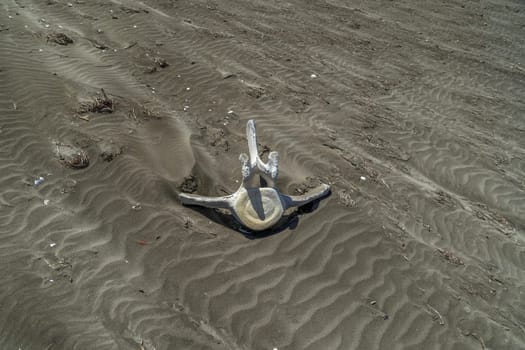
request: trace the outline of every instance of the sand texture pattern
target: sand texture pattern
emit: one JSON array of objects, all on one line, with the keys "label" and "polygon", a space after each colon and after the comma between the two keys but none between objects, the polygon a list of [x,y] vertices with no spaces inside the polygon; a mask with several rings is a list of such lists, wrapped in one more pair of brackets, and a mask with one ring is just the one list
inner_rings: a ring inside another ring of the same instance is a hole
[{"label": "sand texture pattern", "polygon": [[[403,349],[512,350],[525,348],[525,3],[520,0],[373,1],[185,0],[1,0],[0,9],[0,349],[42,350],[73,349],[167,350],[172,349],[307,350],[328,349]],[[332,185],[332,195],[313,207],[291,213],[286,226],[258,235],[246,231],[221,212],[183,207],[177,199],[181,191],[217,197],[236,191],[241,177],[238,155],[246,150],[245,125],[248,119],[256,120],[263,159],[273,149],[280,153],[279,189],[298,196],[322,182]]]}]

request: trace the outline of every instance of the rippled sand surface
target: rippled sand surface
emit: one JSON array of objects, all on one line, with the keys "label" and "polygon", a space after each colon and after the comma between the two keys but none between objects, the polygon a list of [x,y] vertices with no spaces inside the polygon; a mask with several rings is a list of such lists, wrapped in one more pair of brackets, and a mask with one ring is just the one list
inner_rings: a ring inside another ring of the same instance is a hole
[{"label": "rippled sand surface", "polygon": [[[525,4],[518,0],[421,1],[175,0],[120,1],[3,0],[0,6],[0,349],[97,349],[164,350],[171,349],[525,349]],[[237,190],[241,176],[238,154],[246,151],[245,124],[252,117],[257,122],[261,149],[281,152],[280,189],[296,195],[321,182],[332,184],[332,194],[313,211],[301,210],[287,228],[254,236],[239,229],[217,212],[181,207],[176,196],[182,190],[217,196]]]}]

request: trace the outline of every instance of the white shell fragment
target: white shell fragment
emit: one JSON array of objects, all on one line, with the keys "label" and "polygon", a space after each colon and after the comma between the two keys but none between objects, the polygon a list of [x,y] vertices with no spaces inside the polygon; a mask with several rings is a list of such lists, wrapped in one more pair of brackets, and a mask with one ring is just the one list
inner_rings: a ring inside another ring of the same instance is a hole
[{"label": "white shell fragment", "polygon": [[38,186],[43,183],[45,179],[43,179],[45,178],[41,176],[39,177],[38,178],[34,180],[34,185],[37,186]]},{"label": "white shell fragment", "polygon": [[[231,195],[220,197],[209,197],[184,193],[179,194],[180,201],[186,205],[196,205],[211,208],[220,208],[230,210],[234,217],[244,226],[255,231],[260,231],[270,228],[280,220],[287,209],[304,205],[327,195],[330,191],[330,185],[323,184],[303,196],[290,196],[280,193],[276,187],[276,182],[278,174],[278,164],[279,158],[277,152],[270,152],[267,164],[261,160],[258,153],[257,146],[255,122],[249,119],[246,130],[248,142],[249,155],[242,153],[239,158],[241,163],[243,180],[239,189]],[[266,185],[261,187],[261,177],[265,180]]]}]

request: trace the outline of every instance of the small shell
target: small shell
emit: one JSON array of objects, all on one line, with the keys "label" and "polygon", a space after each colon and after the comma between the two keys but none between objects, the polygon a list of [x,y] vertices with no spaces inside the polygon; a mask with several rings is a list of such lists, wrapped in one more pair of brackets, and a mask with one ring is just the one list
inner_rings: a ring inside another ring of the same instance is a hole
[{"label": "small shell", "polygon": [[262,188],[253,188],[247,189],[241,188],[235,195],[234,204],[232,209],[234,214],[243,225],[253,230],[258,231],[264,230],[271,227],[280,220],[283,214],[284,210],[279,194],[275,189],[267,187]]}]

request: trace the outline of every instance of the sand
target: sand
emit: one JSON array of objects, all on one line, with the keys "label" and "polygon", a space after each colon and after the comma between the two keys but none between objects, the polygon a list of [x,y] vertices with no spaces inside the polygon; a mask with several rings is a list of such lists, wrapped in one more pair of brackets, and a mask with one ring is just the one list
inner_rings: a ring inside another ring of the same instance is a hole
[{"label": "sand", "polygon": [[[524,349],[525,339],[525,4],[520,0],[440,1],[278,1],[70,0],[3,0],[0,6],[0,349],[302,349]],[[220,213],[180,206],[177,195],[182,190],[211,196],[235,192],[241,177],[238,154],[246,151],[245,124],[248,119],[256,119],[261,148],[281,152],[280,190],[292,194],[302,193],[321,181],[332,185],[332,194],[313,209],[296,212],[290,226],[258,235],[241,230]]]}]

